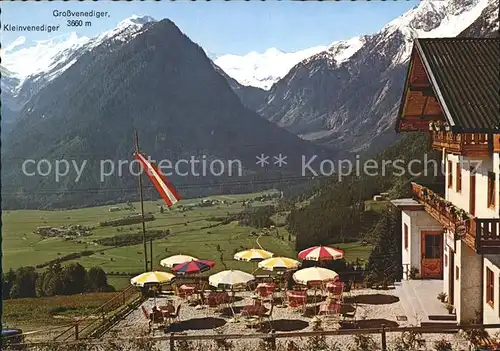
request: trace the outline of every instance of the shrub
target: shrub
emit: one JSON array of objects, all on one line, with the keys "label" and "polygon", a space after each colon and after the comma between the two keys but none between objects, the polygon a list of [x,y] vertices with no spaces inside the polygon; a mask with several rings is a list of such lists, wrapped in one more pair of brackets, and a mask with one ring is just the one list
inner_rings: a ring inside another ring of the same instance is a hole
[{"label": "shrub", "polygon": [[452,347],[451,342],[450,342],[444,338],[434,342],[434,350],[437,351],[451,351],[452,349]]},{"label": "shrub", "polygon": [[371,335],[367,334],[358,334],[354,336],[354,345],[351,345],[350,350],[353,351],[372,351],[377,349],[378,347],[377,343],[376,343]]},{"label": "shrub", "polygon": [[401,334],[401,336],[397,338],[395,344],[394,351],[414,351],[421,350],[425,345],[425,339],[422,338],[422,334],[418,332],[414,331],[406,331]]},{"label": "shrub", "polygon": [[416,267],[411,267],[410,270],[409,275],[409,279],[413,279],[411,280],[418,279],[419,277],[419,273],[420,273],[418,268]]}]

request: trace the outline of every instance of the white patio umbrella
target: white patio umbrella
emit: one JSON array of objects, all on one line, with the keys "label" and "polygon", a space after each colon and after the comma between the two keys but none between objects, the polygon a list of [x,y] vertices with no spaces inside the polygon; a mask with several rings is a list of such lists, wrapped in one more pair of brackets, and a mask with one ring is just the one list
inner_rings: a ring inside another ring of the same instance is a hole
[{"label": "white patio umbrella", "polygon": [[199,260],[196,258],[188,255],[184,255],[180,254],[181,255],[176,255],[168,257],[160,261],[160,265],[164,267],[171,268],[172,268],[176,265],[190,261],[197,260]]},{"label": "white patio umbrella", "polygon": [[312,282],[320,282],[333,281],[338,279],[339,275],[335,271],[320,267],[311,267],[302,269],[294,273],[293,276],[294,281],[300,284],[306,285]]},{"label": "white patio umbrella", "polygon": [[209,277],[209,284],[215,287],[219,287],[220,285],[234,287],[240,285],[244,285],[256,278],[252,275],[239,270],[227,270],[214,274]]}]

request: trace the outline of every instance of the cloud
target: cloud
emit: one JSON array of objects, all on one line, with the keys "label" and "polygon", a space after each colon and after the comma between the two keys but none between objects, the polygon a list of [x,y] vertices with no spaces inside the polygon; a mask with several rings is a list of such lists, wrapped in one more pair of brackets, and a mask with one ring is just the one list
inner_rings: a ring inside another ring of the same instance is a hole
[{"label": "cloud", "polygon": [[26,40],[27,39],[23,36],[21,36],[17,38],[12,43],[2,50],[5,52],[9,52],[12,51],[18,46],[20,46],[24,44]]}]

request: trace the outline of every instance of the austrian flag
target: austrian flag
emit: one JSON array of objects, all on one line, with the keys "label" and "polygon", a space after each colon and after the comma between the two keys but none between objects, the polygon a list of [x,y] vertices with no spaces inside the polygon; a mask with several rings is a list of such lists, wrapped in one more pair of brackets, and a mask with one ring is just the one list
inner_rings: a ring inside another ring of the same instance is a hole
[{"label": "austrian flag", "polygon": [[134,157],[139,161],[142,167],[153,184],[168,207],[173,205],[178,202],[181,198],[173,186],[161,172],[154,163],[149,162],[147,158],[144,154],[140,153],[134,153]]}]

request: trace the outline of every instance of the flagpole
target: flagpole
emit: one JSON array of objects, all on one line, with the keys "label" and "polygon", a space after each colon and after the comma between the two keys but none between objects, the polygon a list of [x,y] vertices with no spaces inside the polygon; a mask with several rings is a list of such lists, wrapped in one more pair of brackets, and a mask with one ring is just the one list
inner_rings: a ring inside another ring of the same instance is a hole
[{"label": "flagpole", "polygon": [[150,263],[151,271],[153,271],[153,240],[154,239],[150,238]]},{"label": "flagpole", "polygon": [[[141,210],[142,226],[143,238],[144,258],[145,270],[147,273],[148,269],[147,246],[146,237],[145,219],[144,214],[143,190],[142,181],[142,170],[139,174],[139,190],[140,196]],[[135,149],[136,153],[139,153],[139,146],[138,133],[136,128],[135,131]],[[141,167],[139,164],[139,168]],[[151,259],[152,261],[152,256]]]}]

